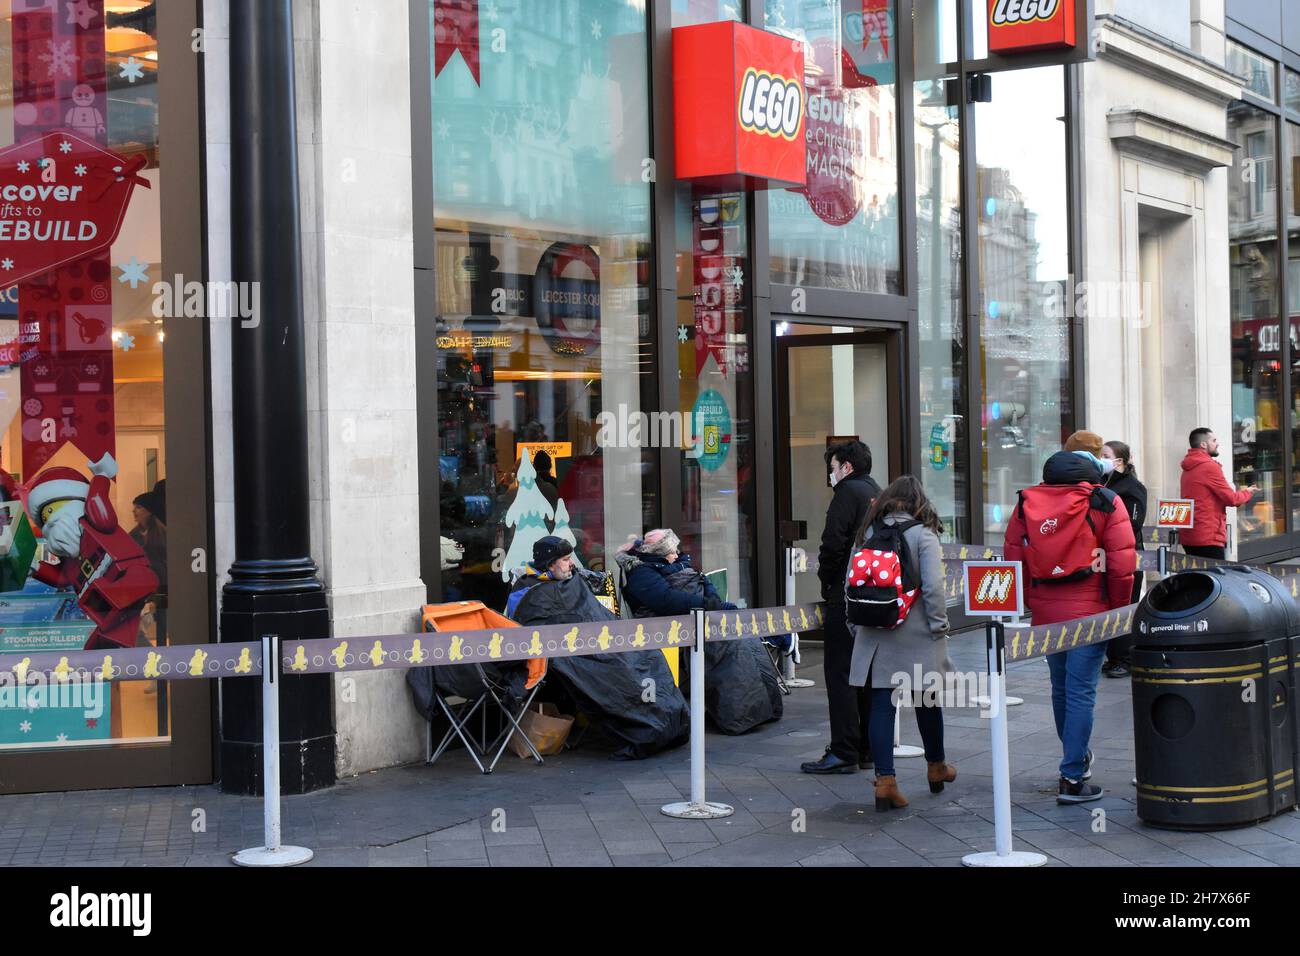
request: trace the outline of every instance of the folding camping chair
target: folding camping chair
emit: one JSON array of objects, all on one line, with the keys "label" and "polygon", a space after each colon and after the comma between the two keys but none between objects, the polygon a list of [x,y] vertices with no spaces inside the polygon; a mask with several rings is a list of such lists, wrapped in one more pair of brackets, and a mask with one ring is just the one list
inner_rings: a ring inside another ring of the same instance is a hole
[{"label": "folding camping chair", "polygon": [[[498,667],[477,662],[434,669],[433,699],[450,723],[436,749],[432,745],[432,724],[426,728],[426,765],[434,764],[455,738],[459,738],[482,774],[491,774],[513,736],[518,735],[538,763],[545,761],[519,723],[540,689],[546,673],[546,663],[543,659],[526,661],[527,678],[524,688],[525,694],[517,707],[512,709],[507,702],[511,689],[510,680]],[[433,632],[514,627],[514,622],[474,601],[424,606],[422,613],[423,630]],[[505,718],[505,725],[491,742],[487,741],[487,709],[490,700]],[[468,725],[477,712],[480,717],[480,732],[477,740]]]}]

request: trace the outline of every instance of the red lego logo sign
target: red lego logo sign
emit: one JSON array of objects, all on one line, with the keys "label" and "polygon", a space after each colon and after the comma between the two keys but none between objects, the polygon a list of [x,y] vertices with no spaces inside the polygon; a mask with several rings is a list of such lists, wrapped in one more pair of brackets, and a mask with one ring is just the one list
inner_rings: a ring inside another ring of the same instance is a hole
[{"label": "red lego logo sign", "polygon": [[975,616],[1019,617],[1024,611],[1021,562],[1012,561],[968,561],[963,563],[963,571],[965,578],[965,614]]},{"label": "red lego logo sign", "polygon": [[762,188],[805,184],[806,172],[804,56],[801,42],[731,21],[674,28],[673,33],[674,116],[677,178],[699,180],[721,189]]},{"label": "red lego logo sign", "polygon": [[988,0],[988,46],[991,53],[1011,53],[1045,49],[1074,47],[1076,42],[1075,13],[1075,0]]},{"label": "red lego logo sign", "polygon": [[59,266],[109,248],[118,235],[134,186],[151,184],[135,174],[146,164],[143,155],[127,160],[69,131],[60,131],[0,150],[0,285],[9,286],[46,273]]},{"label": "red lego logo sign", "polygon": [[1194,520],[1194,501],[1189,499],[1158,499],[1157,527],[1172,530],[1192,529]]}]

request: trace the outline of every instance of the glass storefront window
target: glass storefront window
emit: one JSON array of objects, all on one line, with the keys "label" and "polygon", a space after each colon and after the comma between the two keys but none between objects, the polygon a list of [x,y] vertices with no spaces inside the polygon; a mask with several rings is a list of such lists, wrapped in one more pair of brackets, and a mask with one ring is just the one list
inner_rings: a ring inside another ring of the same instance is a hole
[{"label": "glass storefront window", "polygon": [[725,20],[742,20],[745,13],[744,0],[672,0],[671,9],[671,20],[674,27]]},{"label": "glass storefront window", "polygon": [[1292,529],[1300,528],[1300,440],[1300,385],[1300,182],[1296,182],[1300,164],[1300,124],[1286,123],[1289,155],[1286,211],[1288,239],[1287,287],[1288,303],[1287,313],[1291,355],[1291,405],[1289,419],[1293,438],[1290,474]]},{"label": "glass storefront window", "polygon": [[613,555],[629,536],[653,527],[659,510],[655,448],[678,440],[671,425],[653,416],[655,339],[650,306],[650,185],[642,178],[650,128],[645,5],[552,0],[546,3],[500,6],[493,24],[509,37],[505,53],[489,55],[460,45],[454,13],[431,6],[435,212],[437,253],[437,376],[440,461],[443,592],[447,599],[477,599],[503,609],[514,570],[531,559],[533,541],[549,533],[570,539],[584,567],[613,571]]},{"label": "glass storefront window", "polygon": [[796,190],[775,190],[768,194],[772,282],[859,292],[901,294],[898,194],[895,4],[890,0],[833,0],[814,4],[784,0],[770,0],[765,6],[766,29],[803,40],[805,51],[807,167],[807,185]]},{"label": "glass storefront window", "polygon": [[[7,673],[28,653],[104,649],[167,644],[166,447],[163,396],[163,319],[155,317],[156,283],[164,278],[159,200],[158,49],[153,6],[145,0],[121,0],[112,4],[86,3],[70,18],[43,4],[5,5],[0,21],[0,148],[31,146],[41,158],[33,164],[12,155],[0,161],[0,181],[7,185],[39,181],[65,187],[98,183],[101,197],[74,214],[99,219],[114,198],[112,165],[121,165],[135,178],[118,237],[112,246],[36,273],[39,243],[9,242],[3,268],[25,270],[25,277],[0,292],[0,669]],[[81,694],[61,695],[49,687],[0,690],[0,750],[76,749],[171,740],[171,706],[166,682],[76,685]],[[81,514],[107,504],[116,518],[117,530],[93,529]],[[7,230],[31,225],[37,211],[9,206],[0,215]],[[112,580],[121,609],[106,611],[102,593]],[[54,131],[62,138],[57,153],[41,140]],[[106,455],[116,463],[116,475],[103,467]]]},{"label": "glass storefront window", "polygon": [[966,509],[969,464],[966,452],[967,423],[965,393],[966,352],[962,304],[960,172],[960,133],[957,107],[946,106],[944,77],[914,83],[914,114],[916,153],[916,204],[918,259],[918,334],[920,358],[920,437],[927,464],[923,474],[924,484],[944,524],[946,539],[970,541],[970,525]]},{"label": "glass storefront window", "polygon": [[1266,112],[1238,100],[1228,107],[1228,136],[1239,148],[1236,164],[1228,171],[1229,193],[1230,285],[1232,354],[1233,478],[1238,487],[1255,484],[1261,489],[1253,501],[1237,510],[1239,539],[1244,542],[1283,533],[1285,524],[1280,408],[1281,352],[1278,292],[1277,182],[1274,165],[1277,119]]},{"label": "glass storefront window", "polygon": [[1300,112],[1300,73],[1287,68],[1284,73],[1284,101],[1286,108],[1293,111]]},{"label": "glass storefront window", "polygon": [[1226,40],[1226,66],[1229,72],[1238,77],[1249,91],[1270,102],[1276,102],[1275,83],[1276,64],[1271,60],[1232,40]]},{"label": "glass storefront window", "polygon": [[986,540],[994,541],[1004,531],[1018,490],[1040,482],[1043,461],[1061,448],[1070,420],[1070,334],[1062,296],[1069,275],[1063,68],[1047,67],[1007,72],[996,77],[994,102],[976,104],[978,204],[972,213],[979,216],[979,288],[983,406],[979,411],[984,439],[984,488]]}]

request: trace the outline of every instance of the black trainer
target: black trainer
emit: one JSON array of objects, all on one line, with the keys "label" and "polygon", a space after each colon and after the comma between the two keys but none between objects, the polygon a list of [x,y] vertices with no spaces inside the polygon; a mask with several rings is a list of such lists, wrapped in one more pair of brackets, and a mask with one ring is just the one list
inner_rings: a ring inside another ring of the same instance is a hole
[{"label": "black trainer", "polygon": [[854,773],[859,770],[854,761],[844,760],[832,752],[828,748],[822,757],[817,761],[812,761],[801,764],[801,770],[806,773],[815,774],[845,774]]},{"label": "black trainer", "polygon": [[1120,662],[1108,662],[1103,669],[1104,675],[1108,678],[1122,678],[1130,676],[1130,670],[1128,664]]},{"label": "black trainer", "polygon": [[1058,786],[1057,804],[1076,804],[1099,800],[1103,795],[1102,788],[1080,780],[1075,781],[1061,776]]}]

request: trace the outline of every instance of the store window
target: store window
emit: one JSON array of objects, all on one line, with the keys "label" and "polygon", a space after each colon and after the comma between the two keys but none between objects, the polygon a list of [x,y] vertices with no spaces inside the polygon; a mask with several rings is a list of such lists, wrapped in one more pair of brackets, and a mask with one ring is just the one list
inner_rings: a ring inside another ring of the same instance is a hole
[{"label": "store window", "polygon": [[[748,196],[739,192],[719,192],[682,183],[675,192],[677,305],[676,316],[678,407],[673,411],[689,424],[690,447],[681,454],[682,513],[677,531],[697,568],[711,573],[715,582],[726,589],[726,599],[743,607],[755,602],[756,519],[754,387],[750,356],[753,339],[750,292]],[[740,4],[707,0],[691,0],[687,5],[674,1],[673,26],[741,17]]]},{"label": "store window", "polygon": [[1072,421],[1069,319],[1062,304],[1069,275],[1063,68],[1046,67],[1002,73],[995,79],[993,102],[975,105],[978,194],[979,293],[983,387],[980,412],[985,454],[984,491],[986,537],[994,541],[1005,528],[1018,490],[1041,481],[1041,468],[1047,457],[1060,449]]},{"label": "store window", "polygon": [[1229,72],[1238,77],[1249,91],[1270,102],[1276,102],[1275,72],[1277,67],[1273,61],[1234,41],[1226,40],[1226,66]]},{"label": "store window", "polygon": [[1238,147],[1237,160],[1228,172],[1232,362],[1232,467],[1237,486],[1258,485],[1261,492],[1247,505],[1237,509],[1239,539],[1243,542],[1279,534],[1285,530],[1283,471],[1280,410],[1282,358],[1278,306],[1279,269],[1277,235],[1277,183],[1274,159],[1278,121],[1271,114],[1238,100],[1228,107],[1228,136]]},{"label": "store window", "polygon": [[1290,161],[1287,166],[1288,186],[1286,204],[1288,239],[1287,283],[1289,344],[1291,360],[1291,407],[1285,411],[1292,433],[1292,457],[1290,468],[1291,510],[1291,529],[1300,529],[1300,443],[1295,439],[1300,438],[1300,184],[1297,180],[1297,174],[1300,170],[1300,124],[1286,123]]},{"label": "store window", "polygon": [[958,108],[947,105],[946,86],[958,80],[941,72],[944,65],[956,52],[955,4],[941,1],[917,6],[915,43],[918,80],[913,84],[917,231],[920,440],[926,462],[923,472],[924,485],[941,518],[948,540],[971,541],[966,486],[969,476],[965,390],[966,340],[962,304],[962,214],[960,198],[960,132]]},{"label": "store window", "polygon": [[[99,649],[110,667],[114,650],[167,643],[166,443],[163,410],[163,328],[156,286],[163,278],[159,206],[158,53],[153,5],[142,0],[90,1],[65,10],[41,4],[5,4],[0,31],[0,189],[23,200],[0,204],[1,274],[14,283],[0,293],[0,671],[7,675],[32,653]],[[136,681],[0,689],[0,751],[67,750],[169,741],[172,711],[165,682]],[[85,513],[104,515],[113,520],[90,522]],[[105,243],[121,217],[116,240]]]},{"label": "store window", "polygon": [[437,377],[444,598],[482,600],[493,608],[503,608],[514,570],[531,559],[533,541],[549,533],[571,540],[584,567],[612,571],[614,553],[630,536],[654,525],[658,510],[655,455],[663,443],[681,443],[680,423],[645,414],[655,407],[655,341],[650,312],[650,129],[645,5],[572,0],[497,6],[481,47],[467,39],[477,35],[477,4],[432,2],[430,9],[437,274]]},{"label": "store window", "polygon": [[770,0],[765,5],[765,28],[803,41],[805,50],[807,185],[794,190],[774,190],[768,196],[771,269],[773,282],[859,292],[901,294],[898,192],[895,4],[890,0],[829,0],[823,3]]}]

